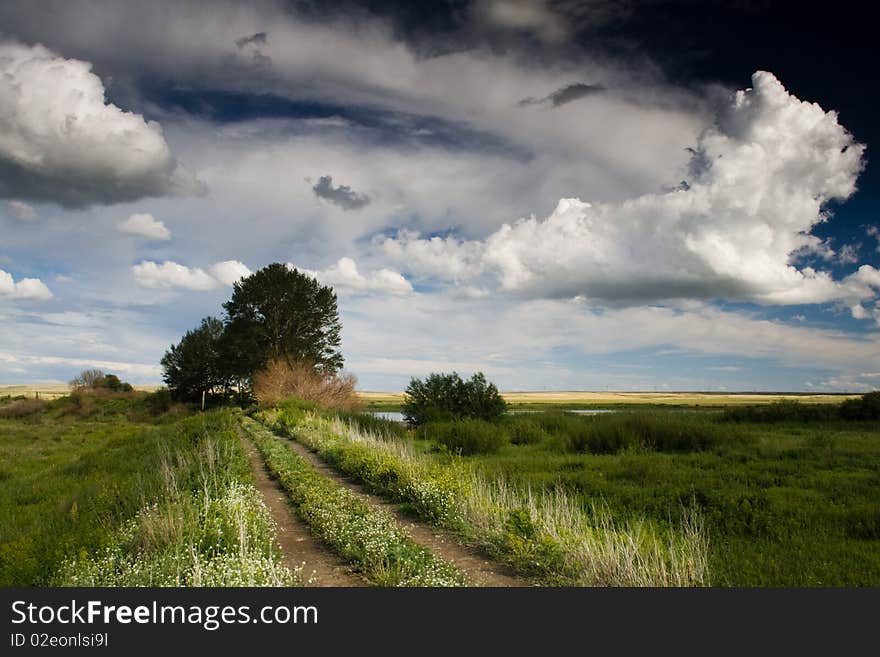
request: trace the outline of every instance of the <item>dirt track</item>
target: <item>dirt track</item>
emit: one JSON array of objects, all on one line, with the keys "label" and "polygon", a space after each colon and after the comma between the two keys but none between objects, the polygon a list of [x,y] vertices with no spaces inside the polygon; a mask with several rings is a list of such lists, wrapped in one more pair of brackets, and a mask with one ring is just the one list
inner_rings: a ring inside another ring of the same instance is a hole
[{"label": "dirt track", "polygon": [[516,587],[529,586],[528,582],[518,578],[504,565],[493,561],[471,549],[460,544],[452,534],[436,527],[418,521],[402,512],[400,506],[386,501],[368,492],[365,488],[342,476],[325,463],[315,454],[294,440],[288,439],[290,446],[321,474],[339,483],[355,493],[371,506],[383,509],[392,514],[398,523],[415,542],[427,548],[436,555],[464,572],[469,582],[474,586],[489,587]]},{"label": "dirt track", "polygon": [[243,445],[251,464],[257,488],[260,492],[277,526],[277,535],[276,540],[284,555],[284,563],[293,570],[302,566],[301,576],[305,582],[311,580],[310,585],[332,587],[357,587],[370,585],[364,578],[353,571],[347,563],[331,551],[318,539],[312,535],[307,525],[295,515],[288,502],[285,492],[277,481],[271,477],[265,464],[252,442],[239,432]]}]

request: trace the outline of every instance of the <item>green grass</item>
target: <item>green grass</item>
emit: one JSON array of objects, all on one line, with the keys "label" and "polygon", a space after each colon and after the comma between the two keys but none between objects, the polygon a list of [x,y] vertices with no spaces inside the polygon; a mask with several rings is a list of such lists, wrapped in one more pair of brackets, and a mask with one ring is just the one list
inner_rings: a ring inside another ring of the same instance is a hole
[{"label": "green grass", "polygon": [[[267,513],[250,482],[250,469],[233,431],[230,413],[211,413],[183,419],[160,415],[152,419],[156,424],[129,421],[129,417],[142,415],[139,398],[110,397],[91,400],[85,420],[77,401],[59,400],[41,413],[18,419],[0,419],[0,586],[63,584],[106,585],[216,584],[223,585],[292,581],[292,575],[279,564]],[[238,536],[231,528],[249,526],[247,544],[226,538]],[[252,560],[242,560],[242,548]]]},{"label": "green grass", "polygon": [[[817,585],[880,585],[880,424],[864,422],[820,422],[724,423],[714,419],[709,441],[697,435],[689,447],[687,441],[624,441],[615,447],[573,452],[564,431],[567,421],[548,417],[541,424],[548,437],[530,444],[504,446],[497,454],[472,456],[469,460],[489,476],[505,476],[518,483],[536,488],[558,486],[578,497],[584,506],[601,498],[616,518],[645,517],[665,523],[682,504],[697,503],[709,534],[711,578],[716,585],[812,586]],[[684,419],[673,410],[646,421],[612,417],[576,418],[585,425],[585,434],[612,435],[632,421],[643,431],[669,424],[659,432],[679,436]],[[702,431],[711,425],[698,421],[694,426]],[[534,417],[517,421],[537,422]]]},{"label": "green grass", "polygon": [[679,524],[663,527],[642,518],[617,522],[599,502],[582,509],[573,498],[558,486],[544,491],[511,484],[506,477],[485,478],[465,460],[445,453],[429,453],[424,444],[401,439],[395,434],[377,434],[363,431],[357,424],[322,417],[318,414],[283,408],[258,414],[260,420],[278,431],[294,437],[341,472],[389,499],[401,502],[422,519],[457,532],[463,540],[510,564],[516,571],[550,585],[688,586],[709,584],[705,541],[698,515],[679,508]]}]

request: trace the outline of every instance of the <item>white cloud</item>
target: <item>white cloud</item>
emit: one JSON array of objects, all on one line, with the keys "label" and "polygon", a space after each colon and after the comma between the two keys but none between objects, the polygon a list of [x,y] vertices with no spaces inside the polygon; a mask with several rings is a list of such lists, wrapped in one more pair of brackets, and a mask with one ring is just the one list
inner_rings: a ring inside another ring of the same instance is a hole
[{"label": "white cloud", "polygon": [[150,213],[136,213],[131,215],[125,220],[119,223],[117,228],[120,232],[131,235],[139,236],[154,240],[171,240],[171,233],[162,221],[156,220]]},{"label": "white cloud", "polygon": [[373,293],[402,296],[411,294],[413,290],[412,285],[398,272],[385,268],[370,272],[365,275],[360,273],[354,260],[347,257],[339,258],[337,263],[326,269],[318,271],[303,269],[299,269],[322,282],[344,292],[365,294]]},{"label": "white cloud", "polygon": [[144,261],[137,265],[134,265],[131,269],[138,284],[148,288],[182,288],[192,290],[208,290],[218,286],[218,281],[213,277],[200,268],[192,268],[170,261],[166,261],[160,264],[152,261]]},{"label": "white cloud", "polygon": [[0,43],[0,163],[0,196],[11,196],[77,207],[97,203],[113,203],[146,197],[197,193],[203,187],[173,159],[158,122],[145,121],[143,117],[106,103],[103,83],[91,70],[91,63],[73,59],[66,59],[40,45],[28,46],[6,40]]},{"label": "white cloud", "polygon": [[37,300],[39,301],[51,299],[53,296],[50,290],[40,279],[30,278],[23,278],[16,283],[10,273],[0,269],[0,299],[5,298],[10,298],[16,300]]},{"label": "white cloud", "polygon": [[16,219],[23,222],[28,222],[36,220],[38,216],[35,210],[29,204],[16,200],[11,200],[6,203],[8,212]]},{"label": "white cloud", "polygon": [[196,267],[190,267],[171,261],[165,261],[160,264],[152,261],[144,261],[131,267],[136,282],[142,287],[158,289],[182,288],[197,291],[214,289],[220,285],[230,286],[242,278],[251,274],[251,270],[241,262],[236,260],[228,260],[212,264],[206,270]]},{"label": "white cloud", "polygon": [[240,279],[251,275],[251,270],[241,262],[236,260],[229,260],[216,263],[209,268],[209,272],[219,281],[225,285],[230,286],[239,281]]},{"label": "white cloud", "polygon": [[562,199],[547,220],[527,219],[504,225],[483,241],[415,240],[408,232],[382,242],[383,251],[399,263],[413,262],[413,268],[450,280],[478,273],[498,279],[502,290],[531,297],[584,297],[612,302],[644,302],[680,298],[723,298],[767,304],[797,304],[872,297],[878,271],[865,264],[857,274],[837,282],[828,273],[792,264],[792,254],[820,245],[808,232],[825,218],[823,203],[850,197],[862,165],[863,148],[837,121],[837,115],[791,96],[771,73],[759,72],[753,76],[753,88],[735,93],[715,125],[704,132],[696,145],[688,184],[670,192],[643,195],[620,203],[589,203],[576,199]]}]

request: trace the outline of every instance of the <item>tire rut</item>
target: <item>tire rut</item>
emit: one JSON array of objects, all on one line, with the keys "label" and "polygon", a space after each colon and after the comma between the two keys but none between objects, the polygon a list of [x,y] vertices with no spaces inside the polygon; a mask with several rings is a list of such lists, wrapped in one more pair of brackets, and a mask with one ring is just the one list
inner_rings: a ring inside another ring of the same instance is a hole
[{"label": "tire rut", "polygon": [[264,461],[251,441],[237,428],[238,434],[248,458],[254,475],[254,482],[261,495],[277,527],[276,541],[283,553],[285,565],[292,570],[302,568],[301,576],[313,586],[336,587],[358,587],[371,585],[366,579],[353,571],[345,561],[330,550],[317,538],[312,534],[307,524],[298,517],[290,506],[286,493],[278,482],[271,475]]},{"label": "tire rut", "polygon": [[368,491],[366,487],[355,482],[340,474],[317,455],[294,439],[274,434],[287,441],[297,454],[303,458],[314,468],[323,475],[335,481],[355,493],[371,506],[383,509],[390,513],[409,536],[413,540],[463,571],[471,585],[485,587],[523,587],[531,585],[527,581],[518,577],[506,566],[485,557],[474,550],[461,544],[452,533],[414,519],[402,511],[401,505],[390,502]]}]

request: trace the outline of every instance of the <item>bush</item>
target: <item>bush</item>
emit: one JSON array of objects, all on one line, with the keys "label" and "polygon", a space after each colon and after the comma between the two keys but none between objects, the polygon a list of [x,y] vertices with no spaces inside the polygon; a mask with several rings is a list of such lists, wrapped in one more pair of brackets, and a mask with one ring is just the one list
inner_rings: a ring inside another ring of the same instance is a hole
[{"label": "bush", "polygon": [[721,421],[732,422],[760,422],[764,423],[781,422],[798,422],[827,421],[836,419],[838,415],[838,406],[828,404],[803,404],[797,401],[789,400],[783,400],[760,406],[745,406],[726,409],[721,416]]},{"label": "bush", "polygon": [[117,375],[113,374],[106,374],[102,371],[98,369],[85,369],[78,376],[71,380],[70,385],[75,390],[86,390],[84,389],[97,390],[101,389],[115,392],[133,392],[133,387],[129,383],[121,381]]},{"label": "bush", "polygon": [[47,403],[38,399],[22,399],[3,405],[0,409],[0,418],[15,419],[32,416],[42,412],[48,407]]},{"label": "bush", "polygon": [[320,370],[309,363],[301,362],[289,362],[284,359],[276,359],[270,362],[264,370],[254,375],[253,382],[255,396],[261,405],[274,405],[284,400],[295,398],[309,402],[325,410],[334,410],[351,411],[358,410],[362,405],[355,393],[357,378],[350,374],[331,374]]},{"label": "bush", "polygon": [[536,444],[545,440],[549,435],[539,424],[531,420],[525,421],[521,421],[512,422],[509,429],[510,433],[511,442],[516,445]]},{"label": "bush", "polygon": [[420,437],[432,440],[448,448],[451,452],[463,455],[487,454],[496,452],[510,439],[503,427],[486,421],[473,419],[463,419],[447,422],[437,422],[424,425],[420,430]]},{"label": "bush", "polygon": [[163,414],[169,411],[172,405],[172,396],[170,391],[166,388],[160,388],[145,397],[143,402],[150,414],[156,416]]},{"label": "bush", "polygon": [[880,419],[880,390],[864,394],[860,399],[849,399],[844,401],[841,405],[839,409],[840,416],[845,419],[852,420],[876,420]]},{"label": "bush", "polygon": [[498,418],[507,411],[507,405],[494,384],[488,383],[482,373],[477,373],[465,382],[456,372],[448,374],[430,374],[424,381],[413,378],[406,390],[403,411],[406,421],[412,425],[418,426],[430,422],[439,422],[469,418],[490,421]]}]

